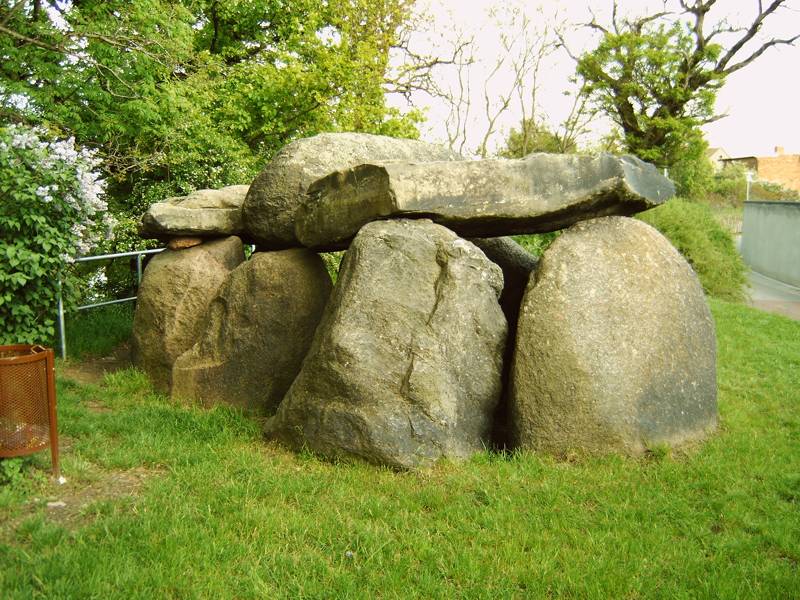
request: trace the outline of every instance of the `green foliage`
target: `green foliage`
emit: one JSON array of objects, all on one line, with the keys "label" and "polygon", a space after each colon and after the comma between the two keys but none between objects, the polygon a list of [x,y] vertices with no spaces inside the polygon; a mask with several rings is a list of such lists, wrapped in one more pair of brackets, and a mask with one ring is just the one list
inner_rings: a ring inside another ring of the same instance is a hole
[{"label": "green foliage", "polygon": [[[72,440],[61,461],[68,484],[58,487],[45,480],[30,483],[24,493],[9,494],[0,485],[0,588],[3,598],[220,598],[548,598],[791,598],[797,595],[800,477],[798,391],[800,387],[800,323],[737,305],[711,300],[717,330],[720,431],[706,443],[685,453],[655,448],[652,456],[641,460],[614,457],[557,462],[537,454],[481,454],[463,464],[443,464],[419,473],[398,473],[361,464],[332,464],[263,443],[258,423],[228,409],[187,407],[154,395],[142,375],[130,370],[109,376],[102,385],[82,385],[58,379],[61,432]],[[45,506],[53,495],[68,504],[60,513]],[[50,466],[46,453],[39,453],[42,473]]]},{"label": "green foliage", "polygon": [[741,301],[744,297],[744,289],[747,279],[747,269],[735,247],[730,233],[718,224],[708,206],[676,198],[660,206],[640,214],[639,218],[659,230],[681,253],[693,267],[706,293],[714,297],[731,301]]},{"label": "green foliage", "polygon": [[23,469],[23,458],[0,458],[0,485],[7,485],[14,486],[19,484],[24,478]]},{"label": "green foliage", "polygon": [[[726,166],[712,177],[707,195],[707,199],[713,204],[735,206],[741,207],[747,195],[746,167],[739,164],[731,164]],[[756,180],[750,183],[750,200],[800,200],[800,192],[769,182]]]},{"label": "green foliage", "polygon": [[329,252],[321,253],[320,255],[325,265],[326,269],[334,284],[335,284],[338,278],[338,275],[344,255],[344,251],[339,251],[335,252]]},{"label": "green foliage", "polygon": [[505,142],[505,146],[499,153],[500,157],[511,158],[520,158],[534,152],[557,153],[573,153],[578,150],[573,140],[564,140],[542,124],[531,118],[521,123],[519,129],[512,128]]},{"label": "green foliage", "polygon": [[103,227],[111,224],[104,220],[107,205],[100,197],[104,189],[93,169],[98,165],[89,152],[75,150],[73,140],[63,141],[45,140],[43,132],[16,126],[0,128],[0,194],[4,200],[0,204],[0,319],[3,325],[0,335],[0,343],[47,343],[53,338],[58,292],[57,281],[63,281],[65,299],[69,302],[75,278],[66,265],[93,248],[96,240],[103,235]]},{"label": "green foliage", "polygon": [[714,174],[708,192],[708,199],[717,204],[721,204],[740,205],[746,196],[746,169],[741,165],[727,165],[718,172]]},{"label": "green foliage", "polygon": [[37,11],[40,2],[24,1],[0,6],[0,23],[13,34],[0,36],[0,111],[6,118],[70,132],[81,145],[100,149],[116,214],[138,216],[152,202],[201,188],[248,182],[273,153],[292,139],[322,131],[352,130],[416,137],[420,113],[401,114],[385,105],[382,85],[389,53],[400,24],[408,17],[411,2],[404,0],[301,0],[287,4],[280,0],[245,2],[238,0],[124,0],[60,3],[58,8]]},{"label": "green foliage", "polygon": [[533,234],[513,236],[513,239],[533,255],[540,258],[556,238],[560,235],[561,231],[539,234]]},{"label": "green foliage", "polygon": [[[54,4],[27,0],[0,4],[0,21],[4,32],[0,37],[0,116],[1,120],[41,126],[57,134],[74,136],[80,146],[97,149],[108,186],[108,203],[117,220],[112,238],[96,249],[109,254],[154,246],[135,235],[138,218],[152,203],[200,189],[250,182],[271,156],[290,140],[324,131],[352,130],[415,138],[422,113],[413,110],[405,114],[386,106],[383,87],[389,52],[396,39],[398,27],[409,17],[410,0],[317,0],[244,2],[240,0],[89,0]],[[130,295],[135,281],[126,259],[76,270],[83,282],[79,289],[114,297]],[[48,320],[41,331],[53,330]]]},{"label": "green foliage", "polygon": [[699,199],[705,197],[712,186],[714,172],[710,161],[707,156],[708,145],[699,129],[688,130],[683,137],[680,151],[672,160],[668,174],[675,184],[677,195],[686,198]]}]

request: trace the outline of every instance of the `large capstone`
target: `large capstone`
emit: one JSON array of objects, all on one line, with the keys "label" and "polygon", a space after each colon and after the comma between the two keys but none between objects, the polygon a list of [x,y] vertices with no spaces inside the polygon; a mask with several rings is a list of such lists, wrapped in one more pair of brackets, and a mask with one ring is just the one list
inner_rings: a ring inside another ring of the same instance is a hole
[{"label": "large capstone", "polygon": [[717,417],[714,325],[700,283],[689,265],[664,237],[651,227],[632,218],[610,217],[579,223],[560,236],[544,255],[526,291],[519,319],[512,377],[512,413],[518,446],[561,456],[574,450],[595,453],[617,452],[636,455],[658,445],[675,446],[702,439],[717,427]]},{"label": "large capstone", "polygon": [[139,235],[145,238],[168,239],[179,236],[208,237],[218,238],[233,235],[242,236],[244,231],[242,219],[242,206],[249,187],[245,185],[236,185],[217,189],[204,189],[193,192],[187,196],[173,198],[151,205],[142,218],[139,228]]},{"label": "large capstone", "polygon": [[233,236],[209,242],[191,248],[179,250],[166,250],[154,257],[147,266],[139,289],[133,326],[132,349],[135,364],[149,375],[156,389],[167,393],[170,389],[172,368],[176,359],[194,344],[204,324],[208,307],[230,271],[244,260],[243,244],[238,237]]},{"label": "large capstone", "polygon": [[444,147],[413,140],[358,133],[327,133],[294,141],[279,151],[252,183],[243,208],[248,234],[263,249],[283,248],[301,245],[295,235],[295,212],[305,199],[306,190],[311,183],[332,172],[367,162],[390,160],[425,161],[453,160],[459,157]]},{"label": "large capstone", "polygon": [[329,457],[354,457],[397,468],[411,468],[430,464],[440,458],[463,458],[486,447],[493,413],[500,398],[502,359],[507,324],[497,300],[503,285],[502,272],[473,245],[443,227],[425,220],[413,221],[399,220],[370,223],[359,232],[345,257],[336,286],[302,368],[276,414],[265,426],[266,437],[280,440],[296,448],[306,447]]},{"label": "large capstone", "polygon": [[608,215],[631,215],[661,203],[674,194],[674,185],[653,166],[631,156],[616,157],[608,154],[596,156],[533,154],[521,159],[500,159],[467,161],[365,164],[332,173],[311,185],[308,190],[308,198],[296,215],[296,235],[305,246],[323,249],[343,248],[364,223],[383,218],[429,218],[464,236],[480,237],[556,231],[581,220]]},{"label": "large capstone", "polygon": [[320,256],[306,249],[290,249],[276,252],[258,252],[231,272],[211,304],[198,342],[178,358],[173,369],[172,397],[196,399],[207,405],[229,403],[252,413],[273,414],[298,372],[309,347],[332,287],[331,281]]}]

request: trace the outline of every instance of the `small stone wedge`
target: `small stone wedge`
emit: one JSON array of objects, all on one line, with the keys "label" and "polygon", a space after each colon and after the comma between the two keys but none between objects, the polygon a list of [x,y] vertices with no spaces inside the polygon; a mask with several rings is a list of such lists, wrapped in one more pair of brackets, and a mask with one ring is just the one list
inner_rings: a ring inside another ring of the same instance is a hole
[{"label": "small stone wedge", "polygon": [[445,228],[425,220],[394,220],[371,223],[362,229],[347,252],[334,290],[303,366],[275,415],[265,426],[265,436],[296,448],[307,447],[330,458],[357,457],[372,463],[405,469],[426,466],[441,458],[462,459],[483,449],[488,442],[492,418],[501,394],[501,373],[507,325],[497,299],[502,289],[502,272],[478,248]]},{"label": "small stone wedge", "polygon": [[344,248],[361,226],[370,221],[388,218],[428,218],[466,237],[483,237],[555,231],[582,220],[609,215],[631,215],[658,205],[674,195],[674,185],[652,165],[631,156],[618,157],[607,154],[597,156],[565,155],[538,153],[519,159],[501,159],[442,162],[388,162],[381,164],[366,164],[332,173],[310,185],[305,203],[297,212],[295,226],[297,238],[306,246],[321,249]]}]

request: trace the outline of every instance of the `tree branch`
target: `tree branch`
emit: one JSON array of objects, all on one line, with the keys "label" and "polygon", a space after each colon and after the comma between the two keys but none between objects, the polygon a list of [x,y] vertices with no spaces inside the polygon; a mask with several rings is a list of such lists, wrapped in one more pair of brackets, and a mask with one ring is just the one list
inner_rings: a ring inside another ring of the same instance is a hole
[{"label": "tree branch", "polygon": [[778,45],[792,45],[800,38],[800,34],[799,34],[791,38],[783,39],[774,39],[763,44],[759,49],[755,51],[747,58],[726,68],[723,72],[726,76],[743,68],[748,65],[765,52],[770,47]]},{"label": "tree branch", "polygon": [[24,0],[18,0],[8,11],[4,18],[0,22],[1,25],[6,25],[14,15],[24,4]]},{"label": "tree branch", "polygon": [[[759,0],[759,13],[745,33],[719,60],[715,68],[716,72],[726,74],[732,72],[727,69],[728,64],[735,56],[749,41],[753,39],[760,29],[763,22],[767,17],[778,9],[783,4],[785,0],[773,0],[771,4],[764,10],[761,1]],[[738,63],[737,70],[750,63],[755,58],[761,55],[766,48],[776,44],[769,43],[765,44],[750,57]],[[798,38],[795,36],[792,40],[792,42]]]},{"label": "tree branch", "polygon": [[64,48],[50,44],[41,40],[38,40],[19,33],[13,30],[9,29],[2,25],[0,25],[0,33],[4,33],[14,38],[29,44],[45,49],[56,52],[65,52]]}]

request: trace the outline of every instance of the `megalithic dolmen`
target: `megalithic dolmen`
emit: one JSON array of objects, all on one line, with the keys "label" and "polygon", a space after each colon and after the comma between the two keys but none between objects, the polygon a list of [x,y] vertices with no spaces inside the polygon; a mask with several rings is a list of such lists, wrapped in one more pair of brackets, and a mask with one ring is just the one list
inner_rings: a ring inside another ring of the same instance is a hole
[{"label": "megalithic dolmen", "polygon": [[536,153],[521,159],[500,159],[424,162],[390,161],[362,165],[332,173],[310,185],[306,201],[296,214],[295,231],[300,242],[311,248],[332,249],[345,247],[362,226],[371,221],[390,218],[428,218],[464,236],[481,237],[548,232],[562,229],[582,220],[611,215],[629,216],[660,204],[674,195],[674,184],[652,165],[632,156],[599,155],[595,156]]}]

